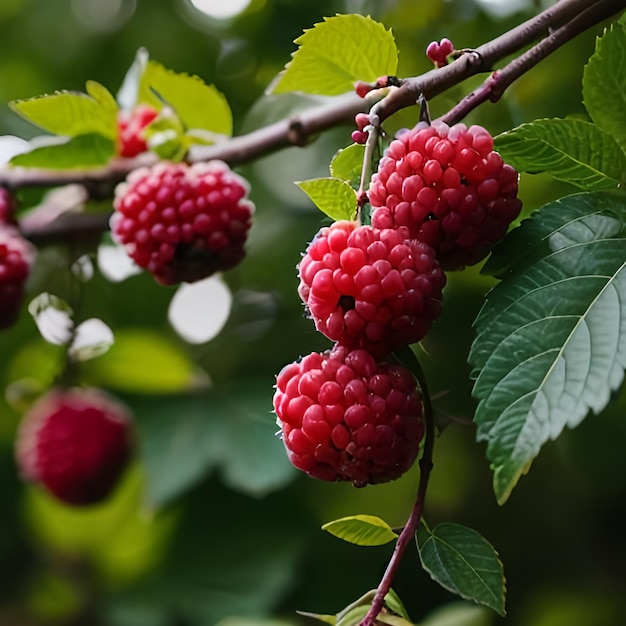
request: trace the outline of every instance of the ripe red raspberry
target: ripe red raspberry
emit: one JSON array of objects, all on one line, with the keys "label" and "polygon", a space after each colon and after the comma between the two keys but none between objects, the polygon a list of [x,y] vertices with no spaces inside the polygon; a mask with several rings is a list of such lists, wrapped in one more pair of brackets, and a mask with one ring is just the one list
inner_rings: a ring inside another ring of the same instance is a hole
[{"label": "ripe red raspberry", "polygon": [[493,139],[483,127],[460,124],[450,127],[442,123],[436,123],[431,126],[421,123],[412,130],[402,134],[392,142],[380,162],[377,173],[373,176],[368,194],[372,207],[372,225],[381,228],[408,227],[409,236],[434,247],[440,263],[445,270],[452,270],[475,264],[484,258],[520,212],[522,202],[517,198],[518,174],[512,166],[505,164],[499,154],[493,151]]},{"label": "ripe red raspberry", "polygon": [[399,347],[422,339],[440,314],[442,291],[446,278],[435,258],[434,251],[426,245],[413,240],[406,240],[405,229],[379,229],[346,221],[338,221],[320,231],[311,243],[299,266],[300,283],[298,291],[318,330],[331,339],[350,348],[364,348],[376,356],[382,356]]},{"label": "ripe red raspberry", "polygon": [[394,480],[408,470],[415,460],[424,431],[423,407],[414,377],[404,367],[394,364],[378,364],[367,351],[338,346],[322,354],[313,353],[283,368],[278,375],[273,403],[288,456],[293,465],[315,478],[330,481],[352,481],[356,487]]},{"label": "ripe red raspberry", "polygon": [[118,151],[121,157],[133,157],[149,149],[148,147],[145,135],[145,129],[158,115],[158,110],[148,105],[140,104],[131,110],[119,110],[118,115],[119,145]]},{"label": "ripe red raspberry", "polygon": [[140,168],[130,173],[126,181],[117,187],[114,202],[115,211],[111,219],[111,233],[125,247],[128,254],[138,265],[151,272],[157,281],[163,284],[171,284],[182,281],[193,282],[238,264],[245,255],[244,246],[255,206],[247,199],[249,188],[247,181],[233,172],[221,161],[193,164],[161,162],[150,168]]},{"label": "ripe red raspberry", "polygon": [[128,463],[131,454],[130,419],[126,409],[100,390],[73,388],[69,389],[53,389],[38,400],[23,418],[16,441],[16,460],[24,479],[41,485],[61,501],[71,505],[85,505],[98,503],[105,499],[115,487]]},{"label": "ripe red raspberry", "polygon": [[24,297],[26,280],[28,279],[35,256],[35,251],[31,244],[24,239],[15,228],[8,226],[0,226],[0,329],[8,328],[14,324],[19,314]]},{"label": "ripe red raspberry", "polygon": [[4,187],[0,187],[0,226],[17,226],[17,222],[14,214],[16,207],[16,203],[14,198],[10,191]]}]

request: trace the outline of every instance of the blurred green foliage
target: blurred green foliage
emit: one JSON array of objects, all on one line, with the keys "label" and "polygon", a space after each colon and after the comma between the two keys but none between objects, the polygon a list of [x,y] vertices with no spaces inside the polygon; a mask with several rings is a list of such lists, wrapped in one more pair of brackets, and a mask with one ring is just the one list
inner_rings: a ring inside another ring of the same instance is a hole
[{"label": "blurred green foliage", "polygon": [[[118,342],[109,354],[85,366],[83,381],[103,385],[122,396],[137,414],[139,461],[111,502],[87,511],[69,511],[20,481],[13,460],[13,436],[21,414],[33,396],[51,383],[62,355],[43,342],[27,312],[16,327],[0,336],[0,382],[5,391],[0,407],[0,625],[183,626],[306,623],[295,610],[335,613],[378,583],[392,548],[351,546],[320,530],[324,522],[354,514],[380,515],[393,526],[401,526],[410,511],[417,482],[417,467],[394,483],[357,490],[349,485],[317,483],[287,468],[271,410],[273,376],[284,364],[329,344],[304,317],[297,291],[295,264],[324,219],[292,181],[326,176],[333,153],[350,143],[350,126],[326,133],[305,149],[288,149],[240,169],[250,181],[257,209],[246,262],[225,276],[235,298],[231,316],[221,334],[204,345],[187,345],[167,323],[167,306],[173,293],[144,274],[111,284],[99,273],[85,285],[80,319],[98,316],[114,329]],[[532,13],[495,19],[464,0],[319,0],[253,0],[245,13],[228,22],[211,21],[184,0],[4,0],[0,1],[0,133],[31,138],[37,131],[11,112],[5,103],[61,89],[83,90],[86,80],[95,79],[115,93],[141,45],[165,67],[202,77],[225,94],[233,111],[235,135],[284,116],[312,98],[262,95],[294,50],[293,40],[325,16],[354,11],[369,14],[393,29],[400,52],[398,75],[414,75],[430,69],[423,50],[431,40],[449,36],[457,47],[473,47],[507,30]],[[621,522],[626,514],[625,393],[609,409],[547,445],[504,508],[496,506],[483,446],[475,443],[473,426],[453,422],[438,438],[426,516],[430,524],[451,520],[475,528],[498,549],[508,581],[507,618],[456,605],[422,622],[431,625],[616,626],[626,611],[624,595],[626,543]],[[471,324],[492,281],[473,269],[449,277],[443,316],[424,342],[424,362],[438,410],[468,421],[474,412],[467,356],[473,336]],[[581,77],[599,28],[564,47],[514,84],[500,103],[484,105],[467,119],[497,133],[539,117],[582,116]],[[435,584],[420,567],[417,551],[407,553],[394,586],[416,622],[455,598]],[[542,176],[523,176],[520,189],[526,213],[575,189]],[[431,102],[433,116],[443,112],[479,82],[476,78]],[[50,268],[67,266],[67,250],[49,247],[44,256]],[[64,297],[72,296],[66,282],[49,273],[45,289]],[[405,110],[389,123],[388,131],[414,123],[418,111]],[[19,192],[25,206],[37,202],[40,192]]]}]

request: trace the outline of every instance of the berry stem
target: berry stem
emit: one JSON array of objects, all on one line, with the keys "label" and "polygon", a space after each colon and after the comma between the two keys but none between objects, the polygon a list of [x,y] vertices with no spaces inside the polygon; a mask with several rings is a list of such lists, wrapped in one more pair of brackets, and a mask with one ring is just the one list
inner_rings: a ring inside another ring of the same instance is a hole
[{"label": "berry stem", "polygon": [[434,412],[425,375],[420,363],[412,349],[408,346],[395,352],[399,361],[412,372],[418,381],[422,394],[424,408],[425,426],[425,433],[423,451],[419,461],[420,475],[415,503],[408,519],[396,542],[393,553],[374,596],[371,607],[359,626],[375,626],[376,619],[384,607],[384,600],[391,588],[396,573],[404,553],[414,537],[422,518],[428,483],[433,466],[434,434]]},{"label": "berry stem", "polygon": [[376,112],[376,104],[369,113],[369,125],[364,128],[368,133],[368,136],[365,145],[359,188],[357,192],[357,201],[358,205],[357,212],[357,220],[362,224],[361,215],[361,208],[368,202],[366,186],[369,187],[369,182],[371,178],[374,152],[377,145],[380,134],[380,120]]},{"label": "berry stem", "polygon": [[561,27],[553,31],[545,38],[502,68],[494,72],[485,80],[481,86],[469,94],[447,113],[437,120],[452,125],[460,121],[479,105],[486,101],[497,102],[508,87],[524,74],[553,52],[588,28],[589,23],[599,23],[626,5],[623,0],[610,0],[612,1],[595,3]]}]

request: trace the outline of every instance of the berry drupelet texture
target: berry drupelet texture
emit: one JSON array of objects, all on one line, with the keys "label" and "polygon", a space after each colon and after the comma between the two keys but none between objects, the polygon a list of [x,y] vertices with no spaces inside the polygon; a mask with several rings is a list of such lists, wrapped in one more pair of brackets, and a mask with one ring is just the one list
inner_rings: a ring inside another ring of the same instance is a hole
[{"label": "berry drupelet texture", "polygon": [[518,187],[518,174],[514,168],[504,163],[499,154],[493,150],[493,138],[483,127],[458,124],[450,127],[442,123],[420,123],[415,129],[405,132],[392,142],[379,163],[378,171],[373,176],[368,194],[372,207],[372,225],[378,228],[407,227],[409,236],[425,243],[436,249],[438,259],[445,270],[454,270],[475,264],[484,258],[498,240],[502,238],[511,222],[520,214],[521,202],[517,197]]},{"label": "berry drupelet texture", "polygon": [[150,168],[141,168],[132,172],[125,182],[117,187],[114,202],[115,211],[111,219],[111,230],[115,239],[123,245],[131,258],[141,267],[151,272],[157,281],[163,284],[197,281],[219,271],[230,269],[242,261],[245,255],[244,247],[255,207],[248,199],[249,187],[248,182],[220,161],[193,164],[161,162]]},{"label": "berry drupelet texture", "polygon": [[21,236],[15,227],[0,225],[0,329],[8,328],[14,324],[20,312],[25,293],[25,287],[36,255],[34,247]]},{"label": "berry drupelet texture", "polygon": [[351,481],[357,487],[394,480],[407,471],[415,461],[424,432],[423,407],[414,377],[401,365],[379,363],[365,350],[336,346],[333,350],[321,354],[313,353],[283,368],[277,377],[274,407],[288,456],[293,465],[315,478],[328,481]]},{"label": "berry drupelet texture", "polygon": [[119,110],[118,117],[119,145],[118,150],[120,156],[130,158],[147,151],[148,147],[145,132],[146,127],[158,117],[158,111],[153,107],[141,103],[131,110]]},{"label": "berry drupelet texture", "polygon": [[23,478],[40,485],[61,501],[70,505],[88,505],[100,502],[108,496],[117,484],[130,459],[131,453],[130,419],[125,408],[98,389],[53,389],[40,398],[23,418],[16,442],[16,458]]},{"label": "berry drupelet texture", "polygon": [[318,330],[332,340],[351,348],[364,348],[379,358],[401,346],[419,341],[424,337],[440,314],[442,293],[446,278],[430,247],[417,241],[406,239],[406,229],[379,229],[346,221],[339,221],[321,230],[310,244],[298,268],[300,280],[298,291]]}]

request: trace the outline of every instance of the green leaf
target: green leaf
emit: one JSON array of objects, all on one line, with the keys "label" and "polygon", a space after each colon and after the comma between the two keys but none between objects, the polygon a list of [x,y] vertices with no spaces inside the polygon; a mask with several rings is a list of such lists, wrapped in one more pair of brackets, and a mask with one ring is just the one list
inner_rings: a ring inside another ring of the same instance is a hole
[{"label": "green leaf", "polygon": [[615,188],[622,179],[626,168],[626,156],[612,136],[589,122],[575,119],[543,119],[522,125],[495,138],[495,149],[499,151],[504,160],[520,171],[532,173],[547,172],[555,178],[588,190]]},{"label": "green leaf", "polygon": [[356,80],[371,82],[384,75],[394,75],[397,68],[398,54],[394,38],[391,31],[369,17],[353,14],[326,18],[295,40],[298,49],[284,71],[278,78],[272,89],[273,93],[283,93],[293,91],[330,96],[352,91]]},{"label": "green leaf", "polygon": [[297,610],[296,613],[304,617],[308,617],[331,625],[331,626],[335,626],[337,620],[335,615],[324,614],[320,614],[302,611]]},{"label": "green leaf", "polygon": [[237,393],[230,389],[222,389],[209,392],[155,397],[149,396],[135,397],[129,402],[136,414],[141,446],[141,454],[147,473],[147,499],[151,506],[160,507],[202,480],[215,468],[219,468],[224,483],[235,490],[254,495],[261,496],[284,486],[291,481],[295,473],[284,452],[282,442],[275,437],[276,425],[268,409],[271,405],[271,381],[244,380],[238,382],[238,388],[247,390],[245,394]]},{"label": "green leaf", "polygon": [[74,137],[74,136],[94,133],[113,140],[117,134],[116,112],[108,107],[102,106],[100,101],[86,94],[78,92],[63,91],[50,95],[46,95],[25,100],[19,100],[8,103],[11,109],[30,122],[54,134]]},{"label": "green leaf", "polygon": [[204,129],[219,135],[230,136],[232,132],[232,114],[229,106],[225,98],[214,86],[205,84],[199,77],[176,73],[167,69],[162,65],[150,59],[141,78],[138,100],[161,109],[164,102],[172,107],[188,129]]},{"label": "green leaf", "polygon": [[476,531],[458,524],[448,523],[439,524],[431,531],[423,521],[416,534],[418,548],[423,567],[435,581],[448,590],[474,602],[488,606],[501,615],[505,616],[505,581],[502,565],[494,548]]},{"label": "green leaf", "polygon": [[611,395],[622,383],[626,362],[626,203],[623,196],[597,192],[570,196],[543,207],[501,243],[494,253],[494,265],[507,276],[489,295],[475,323],[477,334],[469,358],[476,380],[472,394],[480,401],[475,416],[478,440],[488,440],[487,455],[494,470],[494,490],[499,503],[505,502],[522,473],[526,471],[544,443],[557,437],[566,426],[573,427],[582,421],[590,410],[597,414],[608,404]]},{"label": "green leaf", "polygon": [[116,330],[114,343],[106,354],[93,361],[84,363],[81,370],[86,381],[92,384],[112,388],[120,391],[159,394],[182,392],[197,387],[202,381],[193,363],[181,348],[162,334],[151,330],[135,328],[122,328]]},{"label": "green leaf", "polygon": [[385,521],[377,517],[368,515],[355,515],[328,522],[322,526],[322,530],[325,530],[337,537],[351,543],[363,546],[374,546],[383,545],[399,537]]},{"label": "green leaf", "polygon": [[626,33],[621,25],[613,25],[603,36],[597,39],[595,52],[585,67],[583,77],[583,99],[590,116],[595,123],[613,137],[626,150],[626,121],[623,114],[626,107]]},{"label": "green leaf", "polygon": [[157,118],[145,128],[145,134],[149,148],[154,152],[162,159],[167,159],[176,162],[182,160],[188,149],[190,144],[185,135],[185,131],[184,126],[177,113],[170,107],[166,105],[160,112]]},{"label": "green leaf", "polygon": [[103,109],[116,116],[118,111],[118,106],[114,97],[106,87],[96,81],[88,80],[86,83],[86,92],[99,103]]},{"label": "green leaf", "polygon": [[334,220],[352,220],[355,218],[357,209],[357,199],[355,190],[345,181],[335,178],[327,177],[298,182],[294,183],[299,186],[309,197],[320,210]]},{"label": "green leaf", "polygon": [[38,147],[29,152],[17,155],[10,160],[10,165],[15,166],[52,169],[57,170],[84,170],[101,167],[107,164],[115,154],[115,144],[112,140],[97,134],[86,134],[74,137],[62,143]]},{"label": "green leaf", "polygon": [[493,623],[493,614],[488,611],[485,607],[469,604],[465,602],[455,602],[439,608],[428,614],[425,620],[420,622],[420,626],[491,626]]},{"label": "green leaf", "polygon": [[126,73],[121,86],[116,96],[117,101],[122,109],[129,111],[133,109],[138,101],[141,79],[147,66],[149,58],[149,53],[145,48],[141,47],[137,51],[133,62]]},{"label": "green leaf", "polygon": [[338,151],[334,156],[330,164],[330,173],[332,177],[342,180],[350,184],[354,188],[358,188],[362,170],[364,155],[364,146],[360,144],[353,144]]}]

